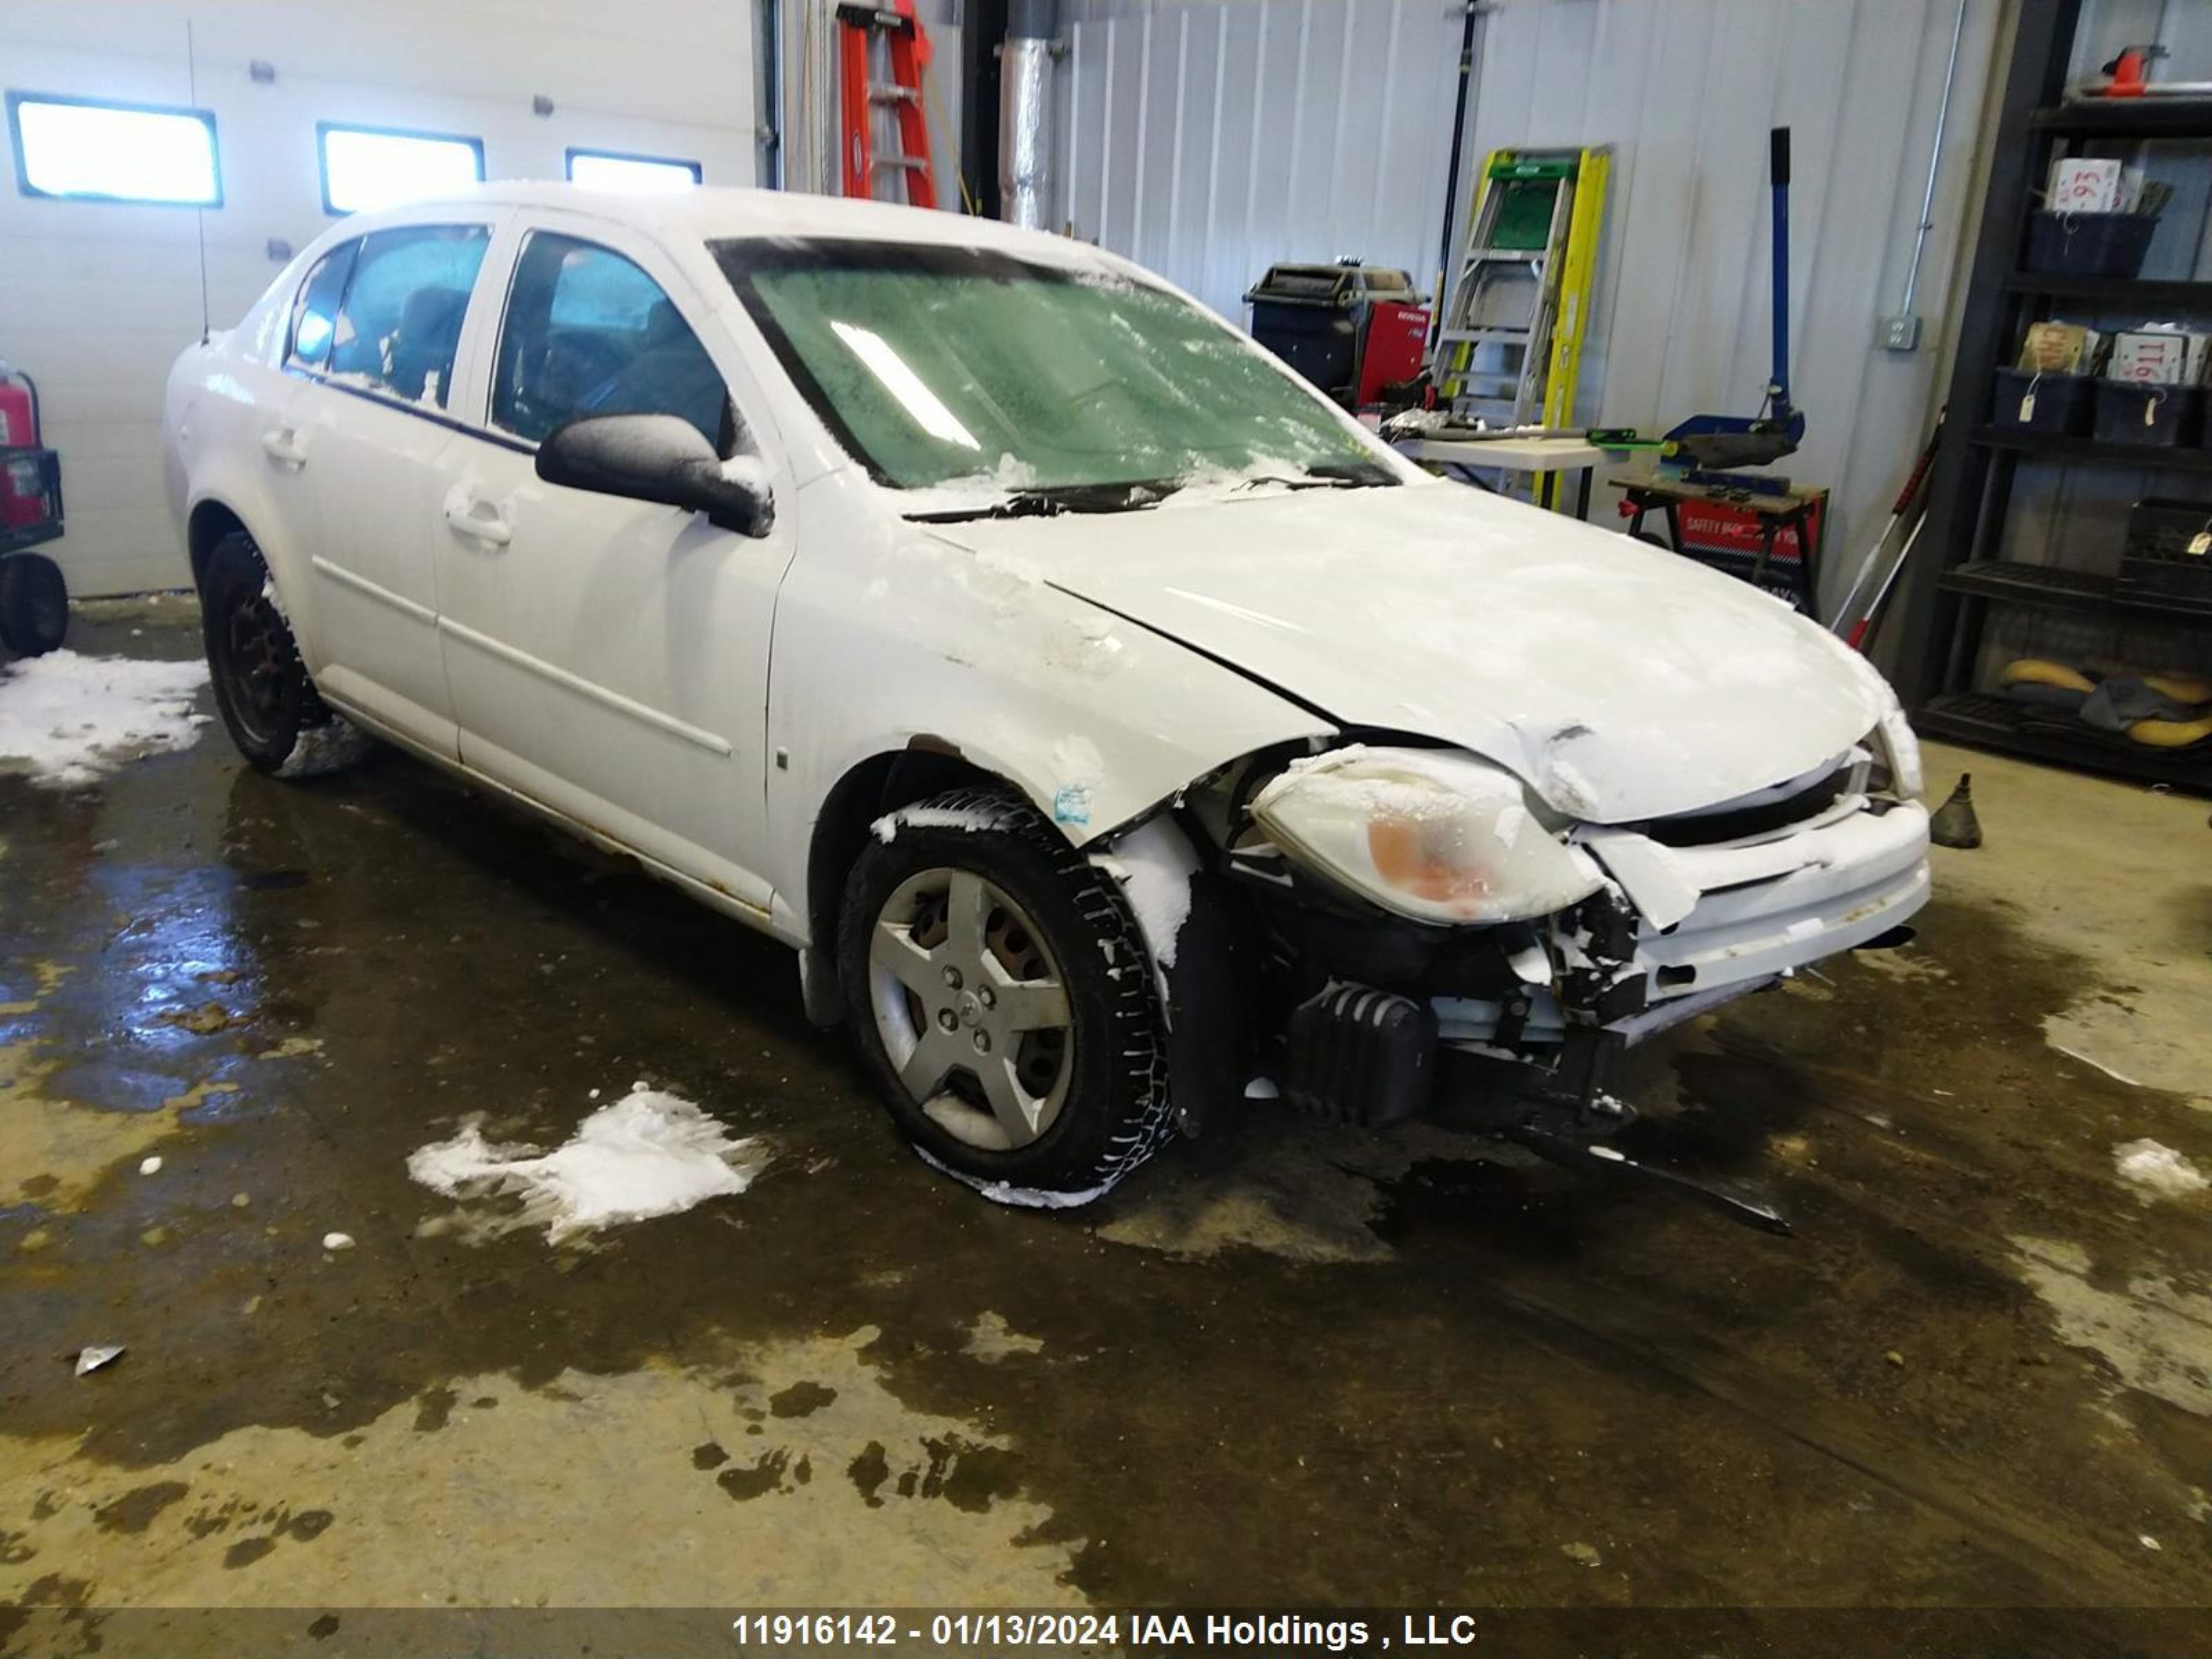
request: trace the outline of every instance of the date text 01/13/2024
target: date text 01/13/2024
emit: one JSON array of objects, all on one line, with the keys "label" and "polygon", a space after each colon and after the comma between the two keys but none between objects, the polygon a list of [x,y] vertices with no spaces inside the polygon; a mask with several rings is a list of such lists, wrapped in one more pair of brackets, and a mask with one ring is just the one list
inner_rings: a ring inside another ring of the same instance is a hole
[{"label": "date text 01/13/2024", "polygon": [[738,1644],[818,1649],[886,1648],[909,1643],[957,1652],[979,1648],[1027,1647],[1086,1650],[1127,1643],[1132,1649],[1202,1648],[1224,1650],[1300,1649],[1335,1654],[1470,1645],[1478,1638],[1473,1616],[1429,1613],[1405,1615],[1396,1644],[1389,1632],[1362,1619],[1285,1614],[1027,1612],[936,1613],[923,1616],[878,1613],[762,1613],[738,1616],[730,1626]]}]

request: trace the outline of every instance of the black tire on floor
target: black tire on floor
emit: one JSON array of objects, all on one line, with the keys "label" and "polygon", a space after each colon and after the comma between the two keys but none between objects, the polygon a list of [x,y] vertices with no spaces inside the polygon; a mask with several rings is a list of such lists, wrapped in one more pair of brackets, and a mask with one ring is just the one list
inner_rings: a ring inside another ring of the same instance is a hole
[{"label": "black tire on floor", "polygon": [[[1096,1194],[1134,1170],[1173,1134],[1163,1019],[1154,972],[1135,919],[1115,880],[1094,866],[1027,803],[994,789],[957,790],[893,812],[891,838],[872,837],[848,877],[838,934],[840,975],[862,1060],[900,1129],[931,1158],[971,1181],[1059,1194]],[[910,879],[940,868],[979,875],[1025,913],[1058,969],[1067,1002],[1071,1070],[1058,1114],[1028,1145],[985,1150],[949,1132],[902,1085],[878,1024],[872,983],[871,940],[885,908]]]},{"label": "black tire on floor", "polygon": [[218,708],[236,748],[256,769],[289,778],[323,775],[343,769],[361,759],[371,740],[327,708],[317,693],[300,659],[289,624],[271,594],[269,573],[251,536],[240,530],[223,538],[210,553],[201,583],[204,639]]},{"label": "black tire on floor", "polygon": [[65,639],[69,617],[66,586],[60,567],[52,559],[41,554],[23,551],[0,560],[0,642],[16,656],[36,656],[58,648]]}]

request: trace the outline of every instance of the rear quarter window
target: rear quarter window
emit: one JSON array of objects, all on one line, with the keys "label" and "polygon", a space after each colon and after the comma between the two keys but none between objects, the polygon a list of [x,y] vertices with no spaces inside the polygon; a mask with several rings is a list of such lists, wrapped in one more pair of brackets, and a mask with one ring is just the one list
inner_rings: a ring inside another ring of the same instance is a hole
[{"label": "rear quarter window", "polygon": [[333,329],[326,367],[331,377],[388,392],[405,401],[446,407],[467,304],[488,246],[489,229],[483,226],[406,227],[373,234],[362,240]]}]

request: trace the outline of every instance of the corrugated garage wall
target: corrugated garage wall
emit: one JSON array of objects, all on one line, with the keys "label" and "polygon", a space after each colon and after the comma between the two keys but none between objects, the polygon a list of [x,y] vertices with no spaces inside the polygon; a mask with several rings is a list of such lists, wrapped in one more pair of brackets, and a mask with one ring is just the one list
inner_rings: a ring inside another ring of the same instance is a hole
[{"label": "corrugated garage wall", "polygon": [[[1786,470],[1834,491],[1826,594],[1839,595],[1850,550],[1879,526],[1923,436],[1938,368],[1942,313],[1954,270],[2002,0],[1972,0],[1918,305],[1930,337],[1917,354],[1888,354],[1874,344],[1876,319],[1893,307],[1910,258],[1955,9],[1954,0],[1500,0],[1484,17],[1471,148],[1611,143],[1617,153],[1582,412],[1586,420],[1660,430],[1692,411],[1753,412],[1766,377],[1768,319],[1766,129],[1793,127],[1793,389],[1808,415],[1808,443]],[[1357,254],[1435,280],[1462,10],[1434,0],[1234,0],[1200,5],[1070,0],[1072,55],[1061,75],[1063,216],[1074,230],[1153,266],[1242,320],[1242,292],[1273,260]]]},{"label": "corrugated garage wall", "polygon": [[[208,308],[216,327],[234,321],[278,269],[270,238],[302,246],[330,222],[322,211],[314,124],[323,118],[480,136],[489,177],[560,178],[570,144],[700,160],[708,183],[751,184],[754,175],[752,8],[743,1],[626,0],[617,11],[592,0],[381,0],[374,7],[325,0],[103,0],[62,3],[8,0],[0,8],[0,78],[8,88],[203,106],[216,114],[225,205],[204,214]],[[69,531],[58,550],[76,592],[98,593],[181,585],[185,573],[163,501],[158,427],[161,389],[170,362],[201,327],[200,216],[187,209],[27,199],[14,189],[12,155],[0,167],[0,355],[33,374],[46,396],[48,442],[63,453]],[[275,65],[273,85],[248,79],[253,58]],[[538,94],[555,102],[550,118],[532,113]],[[193,22],[193,61],[186,60],[186,18]]]}]

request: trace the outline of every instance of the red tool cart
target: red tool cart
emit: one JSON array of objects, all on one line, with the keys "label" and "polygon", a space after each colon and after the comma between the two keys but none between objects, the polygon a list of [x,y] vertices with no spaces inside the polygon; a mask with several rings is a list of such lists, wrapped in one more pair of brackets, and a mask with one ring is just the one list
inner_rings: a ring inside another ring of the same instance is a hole
[{"label": "red tool cart", "polygon": [[51,557],[31,550],[63,534],[63,505],[58,456],[41,445],[39,397],[31,378],[0,364],[0,644],[19,656],[38,655],[61,646],[69,620],[66,586],[60,568]]},{"label": "red tool cart", "polygon": [[1276,264],[1245,296],[1253,311],[1252,334],[1304,377],[1353,410],[1377,403],[1384,386],[1412,380],[1421,369],[1431,316],[1407,272],[1347,261],[1334,264]]}]

